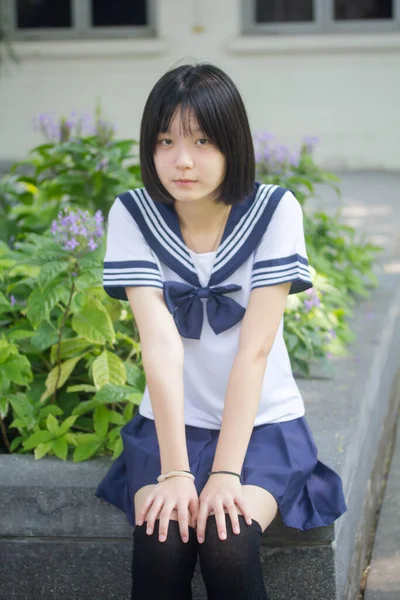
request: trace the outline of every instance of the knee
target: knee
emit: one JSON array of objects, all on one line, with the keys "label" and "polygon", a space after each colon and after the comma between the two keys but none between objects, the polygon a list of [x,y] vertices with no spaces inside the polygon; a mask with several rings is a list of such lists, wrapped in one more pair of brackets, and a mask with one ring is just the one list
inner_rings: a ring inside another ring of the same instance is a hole
[{"label": "knee", "polygon": [[246,573],[251,565],[260,560],[259,556],[262,533],[261,527],[254,519],[251,525],[247,525],[245,519],[242,515],[238,515],[240,530],[240,534],[234,534],[232,528],[230,517],[226,514],[226,526],[227,536],[226,540],[219,539],[215,516],[209,516],[206,526],[205,539],[203,543],[199,545],[199,557],[203,568],[209,573],[216,571],[219,575],[231,573],[239,577],[242,573]]},{"label": "knee", "polygon": [[157,574],[165,576],[179,568],[185,565],[189,566],[194,565],[197,557],[197,542],[195,530],[189,527],[189,540],[186,544],[181,539],[178,522],[172,519],[169,524],[167,539],[163,542],[159,542],[159,520],[156,519],[153,533],[149,536],[146,532],[146,523],[140,526],[136,526],[133,536],[134,543],[133,554],[133,559],[137,569],[144,571],[151,568],[152,576],[157,577]]}]

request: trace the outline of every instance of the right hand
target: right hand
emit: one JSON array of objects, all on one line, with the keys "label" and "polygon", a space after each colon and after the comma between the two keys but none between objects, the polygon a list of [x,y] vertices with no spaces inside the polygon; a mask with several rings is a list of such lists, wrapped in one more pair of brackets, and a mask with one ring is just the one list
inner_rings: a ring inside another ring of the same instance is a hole
[{"label": "right hand", "polygon": [[138,516],[137,524],[141,525],[147,520],[146,534],[150,535],[153,533],[155,520],[159,517],[159,541],[163,542],[167,538],[169,522],[173,511],[176,510],[182,541],[186,543],[189,538],[189,533],[188,529],[189,521],[188,511],[191,517],[190,522],[191,527],[195,528],[199,507],[199,501],[197,491],[193,481],[187,477],[174,476],[169,478],[163,482],[157,484],[147,498]]}]

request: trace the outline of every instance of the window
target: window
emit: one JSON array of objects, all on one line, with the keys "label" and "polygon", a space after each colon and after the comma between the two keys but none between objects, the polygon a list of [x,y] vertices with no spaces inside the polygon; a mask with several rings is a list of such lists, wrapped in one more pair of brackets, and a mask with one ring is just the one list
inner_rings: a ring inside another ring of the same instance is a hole
[{"label": "window", "polygon": [[82,38],[116,36],[154,36],[154,0],[0,0],[0,16],[10,37],[16,39],[39,39]]},{"label": "window", "polygon": [[242,0],[243,8],[243,34],[303,33],[367,32],[372,31],[392,31],[400,29],[400,0]]}]

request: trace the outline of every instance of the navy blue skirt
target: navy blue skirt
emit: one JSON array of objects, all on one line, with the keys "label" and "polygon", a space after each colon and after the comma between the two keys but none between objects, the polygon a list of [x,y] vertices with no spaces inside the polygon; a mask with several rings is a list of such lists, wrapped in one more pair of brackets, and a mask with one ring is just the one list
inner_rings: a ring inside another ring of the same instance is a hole
[{"label": "navy blue skirt", "polygon": [[[286,525],[300,530],[329,525],[346,511],[341,479],[333,470],[318,460],[315,442],[305,418],[301,417],[294,420],[257,426],[253,428],[242,470],[241,485],[256,485],[270,492],[276,499],[282,520]],[[160,472],[160,454],[154,421],[138,414],[121,429],[124,450],[113,463],[96,490],[95,495],[124,511],[130,524],[135,526],[134,495],[141,487],[156,483]],[[186,441],[191,472],[195,475],[195,485],[199,495],[208,480],[207,474],[211,469],[220,431],[186,425]]]}]

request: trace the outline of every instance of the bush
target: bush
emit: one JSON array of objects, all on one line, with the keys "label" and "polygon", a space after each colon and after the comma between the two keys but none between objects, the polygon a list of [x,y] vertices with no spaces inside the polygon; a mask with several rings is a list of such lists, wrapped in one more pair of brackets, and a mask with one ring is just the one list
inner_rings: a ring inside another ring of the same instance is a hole
[{"label": "bush", "polygon": [[[0,422],[4,452],[34,452],[36,459],[50,453],[65,461],[70,455],[75,462],[100,454],[112,454],[115,459],[123,449],[119,430],[137,412],[145,386],[138,335],[128,304],[106,296],[102,286],[102,261],[104,254],[103,216],[118,193],[141,184],[135,140],[114,140],[114,129],[97,113],[92,124],[76,115],[57,123],[43,115],[36,123],[46,136],[47,143],[32,150],[29,158],[16,164],[0,182],[0,317],[3,332],[0,339]],[[353,336],[347,321],[357,296],[368,296],[368,288],[377,284],[371,268],[377,248],[369,244],[356,243],[354,230],[322,212],[311,214],[304,210],[304,223],[314,288],[288,298],[284,333],[293,368],[298,375],[309,376],[313,364],[323,365],[329,375],[331,356],[344,353]],[[312,158],[312,142],[306,140],[296,156],[280,146],[273,145],[270,134],[256,136],[258,176],[261,181],[280,184],[292,190],[303,206],[315,192],[315,184],[331,185],[339,193],[338,178],[319,169]]]}]

